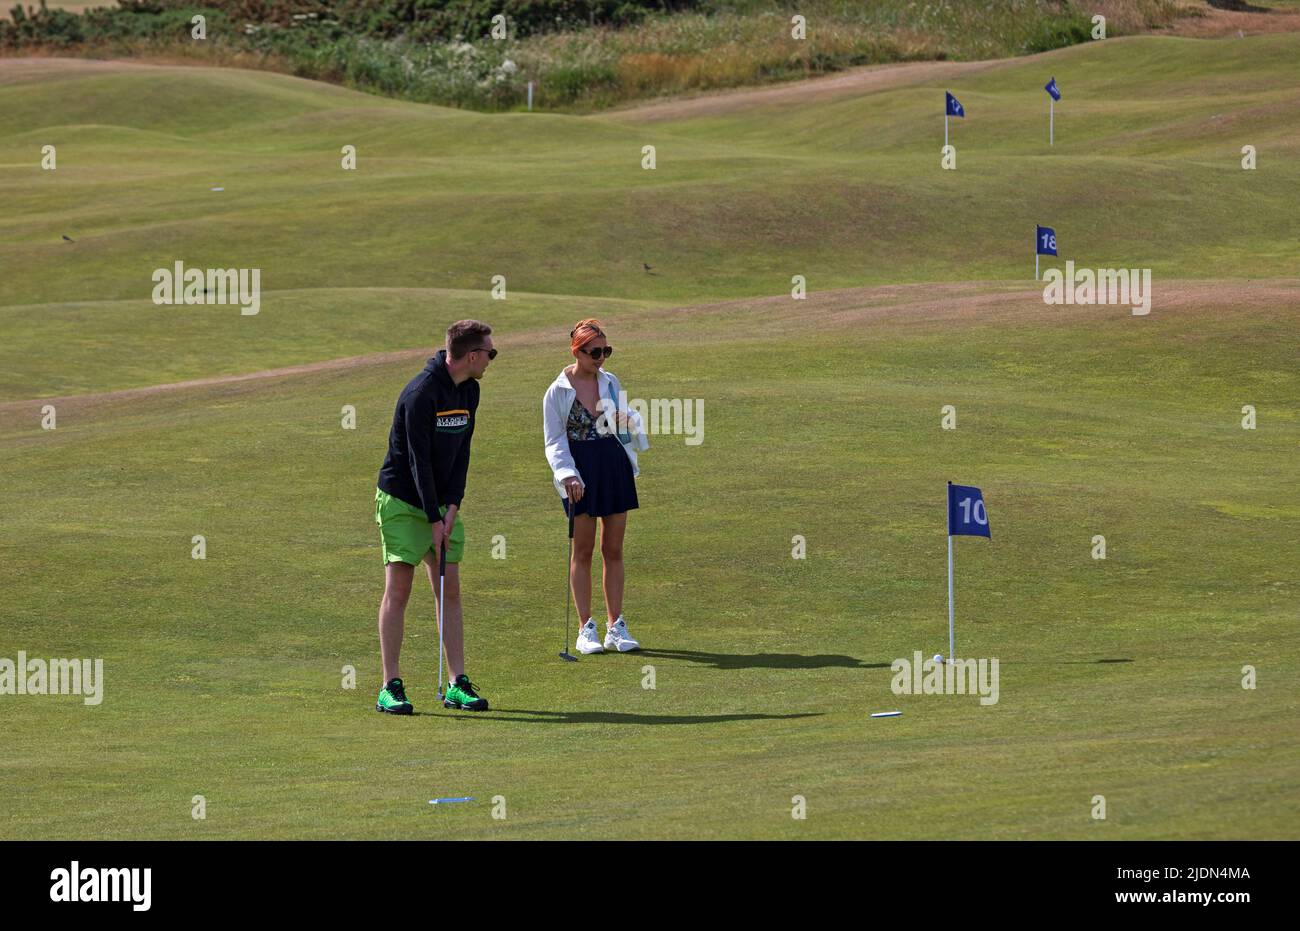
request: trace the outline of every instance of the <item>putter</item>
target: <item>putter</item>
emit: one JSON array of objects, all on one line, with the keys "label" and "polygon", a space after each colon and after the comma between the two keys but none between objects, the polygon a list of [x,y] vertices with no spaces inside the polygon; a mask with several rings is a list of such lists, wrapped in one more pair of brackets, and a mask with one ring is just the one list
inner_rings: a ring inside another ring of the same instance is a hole
[{"label": "putter", "polygon": [[578,658],[570,654],[567,649],[567,638],[571,593],[571,582],[570,577],[572,553],[572,547],[574,524],[574,505],[570,499],[567,506],[568,516],[568,560],[566,564],[566,578],[565,582],[566,596],[566,610],[562,645],[562,649],[559,654],[560,658],[568,662],[577,662]]},{"label": "putter", "polygon": [[438,647],[439,663],[439,677],[438,696],[441,701],[444,697],[443,680],[444,665],[443,644],[443,630],[444,606],[443,597],[445,580],[446,548],[445,541],[440,549],[439,568],[439,590],[437,610],[437,614],[439,641]]}]

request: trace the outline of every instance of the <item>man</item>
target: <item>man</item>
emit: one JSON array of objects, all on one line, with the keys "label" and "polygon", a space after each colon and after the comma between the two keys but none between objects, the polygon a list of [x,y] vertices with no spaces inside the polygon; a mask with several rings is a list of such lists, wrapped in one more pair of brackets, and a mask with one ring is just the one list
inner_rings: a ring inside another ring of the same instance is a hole
[{"label": "man", "polygon": [[445,546],[446,560],[442,630],[450,682],[443,699],[446,708],[475,711],[488,710],[488,701],[477,694],[464,669],[462,616],[458,567],[464,548],[464,530],[459,511],[464,492],[480,390],[478,382],[497,353],[492,344],[490,326],[475,320],[461,320],[447,329],[446,347],[429,360],[423,371],[407,384],[399,396],[389,437],[389,448],[377,481],[375,517],[380,529],[385,567],[385,589],[378,617],[384,685],[376,702],[376,711],[409,715],[414,708],[406,697],[398,663],[404,628],[404,616],[417,564],[423,561],[437,599],[439,551]]}]

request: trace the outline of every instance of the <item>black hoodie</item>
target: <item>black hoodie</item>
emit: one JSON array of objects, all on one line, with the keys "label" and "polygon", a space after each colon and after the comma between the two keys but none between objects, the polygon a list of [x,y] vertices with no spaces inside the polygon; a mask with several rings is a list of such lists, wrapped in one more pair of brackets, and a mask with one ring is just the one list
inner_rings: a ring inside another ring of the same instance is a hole
[{"label": "black hoodie", "polygon": [[446,368],[446,350],[442,350],[429,360],[424,370],[407,384],[399,396],[389,437],[389,448],[378,477],[379,489],[415,507],[423,509],[431,521],[439,519],[438,506],[459,506],[463,498],[480,389],[476,379],[466,379],[457,387]]}]

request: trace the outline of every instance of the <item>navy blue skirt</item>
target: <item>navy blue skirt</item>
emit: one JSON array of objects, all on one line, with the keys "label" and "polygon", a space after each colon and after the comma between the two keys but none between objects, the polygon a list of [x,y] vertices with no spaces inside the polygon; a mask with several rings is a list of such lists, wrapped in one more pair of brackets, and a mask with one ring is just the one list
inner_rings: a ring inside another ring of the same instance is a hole
[{"label": "navy blue skirt", "polygon": [[[569,445],[577,469],[585,487],[582,499],[577,502],[574,513],[602,517],[638,508],[638,501],[631,463],[617,436],[606,436],[594,440],[570,441]],[[569,503],[567,497],[560,501],[567,516]]]}]

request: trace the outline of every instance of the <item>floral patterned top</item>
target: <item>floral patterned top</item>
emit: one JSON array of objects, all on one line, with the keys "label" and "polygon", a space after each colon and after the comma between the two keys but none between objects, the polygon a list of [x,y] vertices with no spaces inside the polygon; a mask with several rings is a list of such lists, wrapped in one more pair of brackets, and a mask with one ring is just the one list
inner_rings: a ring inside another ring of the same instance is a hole
[{"label": "floral patterned top", "polygon": [[596,426],[596,420],[575,396],[574,401],[569,413],[566,426],[567,437],[571,441],[581,441],[596,440],[602,438]]}]

